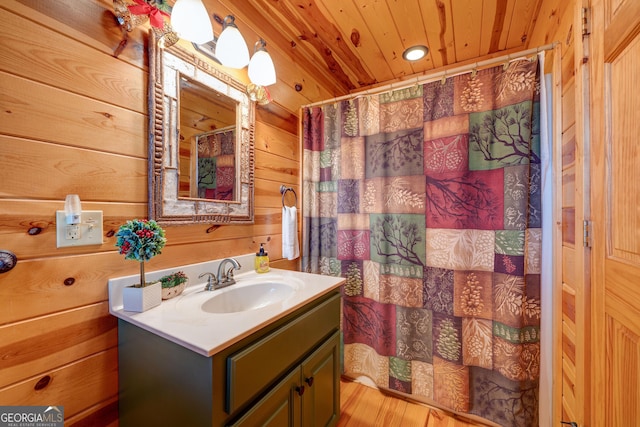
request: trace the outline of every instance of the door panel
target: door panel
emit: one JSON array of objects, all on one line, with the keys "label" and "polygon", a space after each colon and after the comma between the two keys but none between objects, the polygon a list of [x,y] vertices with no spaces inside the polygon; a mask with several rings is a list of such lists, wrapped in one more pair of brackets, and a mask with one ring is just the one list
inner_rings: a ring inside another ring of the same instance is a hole
[{"label": "door panel", "polygon": [[557,37],[564,42],[554,53],[554,73],[561,82],[561,87],[554,90],[553,97],[560,100],[561,110],[557,117],[555,140],[561,142],[560,152],[555,148],[554,161],[560,164],[554,167],[555,173],[560,175],[560,198],[555,200],[561,207],[561,227],[560,240],[555,242],[554,247],[562,251],[562,261],[560,277],[554,276],[554,299],[561,302],[560,307],[554,310],[555,326],[561,333],[560,359],[554,354],[556,369],[562,371],[562,381],[556,381],[553,420],[552,425],[559,425],[560,421],[575,422],[582,426],[588,417],[588,366],[587,358],[590,333],[589,323],[588,264],[589,250],[583,246],[583,220],[588,217],[588,184],[587,180],[588,160],[583,154],[588,150],[585,137],[586,85],[587,66],[582,63],[584,40],[574,29],[579,24],[578,20],[581,0],[570,1],[569,10],[562,19],[564,30],[558,32]]},{"label": "door panel", "polygon": [[638,178],[640,121],[640,99],[637,94],[640,65],[640,3],[636,0],[593,0],[593,75],[592,94],[593,117],[592,128],[593,149],[592,164],[592,193],[594,220],[593,279],[593,356],[594,378],[592,400],[592,425],[622,426],[638,424],[640,401],[638,387],[640,383],[640,288],[640,182]]},{"label": "door panel", "polygon": [[638,215],[638,198],[640,194],[640,180],[638,180],[638,162],[639,158],[638,135],[640,127],[634,118],[640,110],[640,99],[637,95],[638,84],[636,72],[640,69],[640,39],[636,37],[612,62],[606,65],[609,70],[607,96],[611,111],[610,117],[607,121],[608,128],[607,149],[611,156],[610,175],[610,190],[607,194],[611,204],[610,220],[607,234],[611,242],[611,248],[608,258],[629,261],[634,267],[638,267],[640,262],[640,215]]},{"label": "door panel", "polygon": [[335,426],[340,416],[340,334],[337,330],[332,337],[310,356],[302,365],[303,383],[307,386],[303,401],[303,426],[311,426],[322,427]]},{"label": "door panel", "polygon": [[300,427],[300,397],[295,389],[299,383],[300,373],[300,369],[294,369],[281,381],[263,398],[257,403],[244,415],[237,421],[229,426],[232,427],[248,427],[252,426],[277,427]]}]

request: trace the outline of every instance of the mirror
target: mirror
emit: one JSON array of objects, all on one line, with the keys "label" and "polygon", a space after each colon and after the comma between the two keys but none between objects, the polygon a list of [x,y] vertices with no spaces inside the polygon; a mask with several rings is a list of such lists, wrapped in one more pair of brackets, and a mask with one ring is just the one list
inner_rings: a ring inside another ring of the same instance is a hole
[{"label": "mirror", "polygon": [[254,218],[253,207],[254,185],[254,145],[255,105],[249,98],[242,84],[219,70],[211,63],[196,54],[177,45],[162,49],[158,47],[156,36],[151,31],[149,47],[149,127],[150,131],[149,162],[149,217],[162,224],[223,223],[252,223]]},{"label": "mirror", "polygon": [[236,128],[236,118],[237,102],[228,97],[182,75],[179,88],[180,104],[179,153],[180,179],[177,197],[187,197],[220,200],[234,200],[235,176]]}]

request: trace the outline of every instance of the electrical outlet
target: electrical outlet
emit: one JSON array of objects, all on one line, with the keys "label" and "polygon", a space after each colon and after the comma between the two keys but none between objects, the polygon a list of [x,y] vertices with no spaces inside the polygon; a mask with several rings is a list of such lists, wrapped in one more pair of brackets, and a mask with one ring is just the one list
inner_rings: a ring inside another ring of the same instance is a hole
[{"label": "electrical outlet", "polygon": [[66,225],[65,211],[56,211],[57,248],[67,247],[91,245],[101,245],[103,242],[103,211],[87,211],[83,210],[81,214],[81,220],[80,224],[74,225]]},{"label": "electrical outlet", "polygon": [[79,240],[81,236],[80,227],[80,225],[67,225],[66,228],[65,239],[70,240]]}]

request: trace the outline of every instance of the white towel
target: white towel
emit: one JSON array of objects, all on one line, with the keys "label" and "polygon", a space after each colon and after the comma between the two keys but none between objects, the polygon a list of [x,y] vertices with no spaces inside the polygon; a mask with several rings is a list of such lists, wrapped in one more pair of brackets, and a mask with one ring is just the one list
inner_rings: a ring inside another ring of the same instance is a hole
[{"label": "white towel", "polygon": [[291,260],[298,258],[300,254],[299,249],[297,226],[297,208],[294,206],[289,207],[287,206],[283,206],[282,215],[282,257]]}]

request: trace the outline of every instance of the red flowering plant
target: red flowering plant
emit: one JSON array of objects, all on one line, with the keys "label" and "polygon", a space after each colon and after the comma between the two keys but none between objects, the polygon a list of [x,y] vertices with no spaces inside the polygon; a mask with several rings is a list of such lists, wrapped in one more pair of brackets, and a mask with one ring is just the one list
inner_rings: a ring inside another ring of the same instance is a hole
[{"label": "red flowering plant", "polygon": [[120,227],[116,234],[117,240],[115,246],[119,248],[119,253],[125,255],[125,259],[135,260],[140,263],[140,283],[135,287],[143,287],[147,285],[145,278],[144,263],[160,253],[166,242],[165,231],[153,220],[141,220],[136,219],[128,221]]}]

